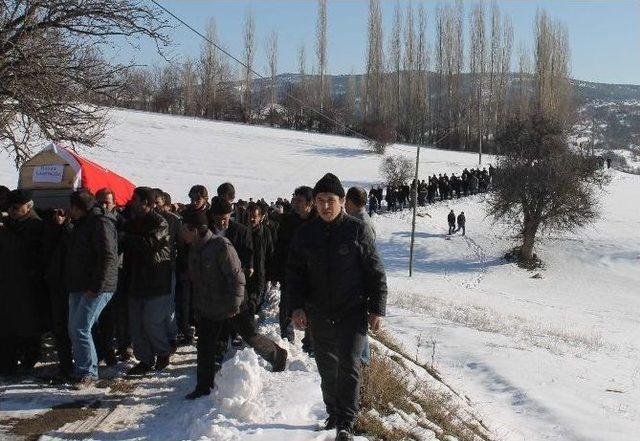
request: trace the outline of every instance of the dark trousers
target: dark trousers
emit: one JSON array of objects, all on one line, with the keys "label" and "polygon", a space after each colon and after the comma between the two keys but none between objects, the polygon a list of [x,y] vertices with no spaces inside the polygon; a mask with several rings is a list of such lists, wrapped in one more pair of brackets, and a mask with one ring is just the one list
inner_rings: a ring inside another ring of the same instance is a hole
[{"label": "dark trousers", "polygon": [[450,235],[454,233],[455,231],[455,224],[451,224],[450,222],[449,227],[449,232],[448,234]]},{"label": "dark trousers", "polygon": [[337,321],[332,321],[322,317],[310,316],[310,327],[315,349],[315,358],[321,379],[321,385],[324,403],[328,414],[335,416],[338,426],[353,426],[359,409],[359,394],[361,379],[362,356],[367,340],[367,316],[363,310]]},{"label": "dark trousers", "polygon": [[279,321],[281,336],[283,338],[289,338],[292,342],[293,338],[292,322],[291,315],[292,317],[292,312],[289,305],[289,300],[284,282],[280,282],[280,291],[279,316]]},{"label": "dark trousers", "polygon": [[205,391],[213,388],[215,375],[215,370],[214,366],[216,361],[217,346],[226,324],[226,320],[217,321],[201,318],[198,322],[197,359],[197,389]]},{"label": "dark trousers", "polygon": [[176,287],[176,292],[175,309],[178,332],[183,335],[183,337],[189,338],[193,337],[193,334],[191,326],[193,324],[192,307],[192,286],[190,281],[186,278],[180,278]]},{"label": "dark trousers", "polygon": [[124,292],[120,290],[114,294],[114,295],[102,312],[96,325],[94,326],[93,335],[96,346],[97,353],[100,360],[104,360],[107,354],[114,354],[116,350],[123,351],[131,345],[128,323],[129,323],[128,301]]},{"label": "dark trousers", "polygon": [[[257,333],[249,309],[244,307],[241,312],[232,318],[228,319],[219,334],[219,339],[217,345],[216,361],[221,363],[226,352],[230,335],[239,334],[246,343],[255,350],[258,355],[273,365],[277,355],[279,347],[275,342],[263,335]],[[198,325],[198,336],[200,339],[200,325]]]},{"label": "dark trousers", "polygon": [[52,288],[50,292],[50,299],[52,318],[52,330],[55,340],[57,354],[61,373],[71,375],[73,372],[73,359],[71,345],[68,330],[68,323],[69,305],[68,294],[62,289],[58,289]]},{"label": "dark trousers", "polygon": [[21,337],[13,336],[0,339],[0,374],[9,375],[13,375],[19,373],[28,373],[35,365],[39,359],[41,353],[40,336]]}]

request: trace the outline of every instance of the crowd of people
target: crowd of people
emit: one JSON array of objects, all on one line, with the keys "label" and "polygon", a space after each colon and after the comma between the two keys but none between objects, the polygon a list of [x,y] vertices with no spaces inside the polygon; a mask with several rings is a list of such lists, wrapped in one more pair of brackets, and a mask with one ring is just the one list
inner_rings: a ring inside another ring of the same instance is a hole
[{"label": "crowd of people", "polygon": [[385,190],[381,185],[371,189],[369,196],[369,214],[380,212],[383,208],[383,201],[385,201],[387,210],[392,211],[398,211],[412,207],[412,196],[417,187],[416,201],[419,207],[439,201],[487,192],[490,188],[495,172],[494,166],[490,164],[488,168],[464,169],[459,177],[454,173],[449,176],[445,173],[431,176],[426,180],[413,180],[410,184],[394,185],[388,185]]},{"label": "crowd of people", "polygon": [[316,358],[328,417],[324,429],[336,429],[336,440],[351,440],[357,411],[362,364],[368,359],[367,329],[377,330],[385,313],[387,292],[385,272],[375,246],[375,233],[366,211],[367,191],[354,186],[346,192],[337,176],[328,173],[312,187],[296,187],[291,202],[281,198],[270,204],[261,200],[237,201],[232,183],[221,184],[211,199],[205,185],[195,185],[189,190],[189,204],[173,204],[170,195],[158,188],[136,187],[127,206],[116,206],[114,192],[106,187],[93,194],[83,188],[71,193],[67,207],[39,211],[30,191],[0,187],[0,284],[0,375],[10,378],[31,373],[42,355],[42,336],[49,331],[54,336],[58,362],[56,380],[82,390],[95,385],[101,362],[108,366],[135,359],[126,376],[132,377],[152,375],[167,368],[178,346],[197,344],[197,366],[194,390],[185,397],[192,400],[210,394],[228,348],[249,345],[277,371],[285,370],[288,352],[275,341],[258,332],[257,324],[270,286],[280,285],[279,323],[282,338],[294,342],[294,328],[305,331],[302,347]]}]

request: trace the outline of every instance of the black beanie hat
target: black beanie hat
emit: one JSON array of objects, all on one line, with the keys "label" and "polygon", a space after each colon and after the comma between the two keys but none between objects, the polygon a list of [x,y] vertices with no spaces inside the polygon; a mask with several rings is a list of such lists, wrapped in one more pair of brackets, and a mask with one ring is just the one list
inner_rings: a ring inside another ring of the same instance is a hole
[{"label": "black beanie hat", "polygon": [[182,220],[185,225],[197,227],[206,226],[209,222],[205,211],[201,210],[192,209],[188,209],[183,213]]},{"label": "black beanie hat", "polygon": [[233,208],[231,204],[226,200],[220,197],[216,196],[216,197],[212,198],[210,211],[212,215],[223,215],[228,214],[233,212]]},{"label": "black beanie hat", "polygon": [[328,173],[320,179],[316,184],[313,190],[313,197],[317,196],[317,194],[322,193],[331,193],[336,195],[341,198],[345,198],[345,192],[343,187],[338,177],[330,173]]},{"label": "black beanie hat", "polygon": [[21,189],[17,189],[12,191],[8,194],[7,201],[7,205],[22,205],[32,201],[32,192],[28,190]]}]

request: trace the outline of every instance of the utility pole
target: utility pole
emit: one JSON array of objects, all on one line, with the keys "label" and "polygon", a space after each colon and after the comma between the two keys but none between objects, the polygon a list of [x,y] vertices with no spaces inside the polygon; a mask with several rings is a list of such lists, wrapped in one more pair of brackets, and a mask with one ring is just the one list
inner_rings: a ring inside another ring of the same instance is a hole
[{"label": "utility pole", "polygon": [[414,244],[415,242],[415,228],[416,224],[417,204],[418,182],[419,171],[420,143],[417,146],[416,160],[415,173],[415,180],[414,178],[415,187],[412,193],[413,208],[412,219],[411,241],[410,250],[409,275],[412,278],[413,268]]}]

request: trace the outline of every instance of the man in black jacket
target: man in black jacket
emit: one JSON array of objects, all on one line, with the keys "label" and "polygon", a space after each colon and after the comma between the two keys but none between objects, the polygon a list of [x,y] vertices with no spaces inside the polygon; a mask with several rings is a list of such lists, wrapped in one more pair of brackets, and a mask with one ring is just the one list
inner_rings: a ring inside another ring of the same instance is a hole
[{"label": "man in black jacket", "polygon": [[8,194],[7,201],[8,216],[0,231],[0,374],[27,373],[35,366],[40,354],[40,336],[42,329],[42,321],[40,305],[44,304],[46,300],[43,278],[43,265],[42,245],[43,223],[35,211],[31,193],[25,190],[13,190]]},{"label": "man in black jacket", "polygon": [[74,227],[67,245],[65,260],[65,286],[69,293],[69,335],[71,340],[77,379],[76,387],[79,389],[91,386],[98,379],[98,361],[91,331],[100,314],[112,297],[117,285],[118,273],[118,261],[116,219],[105,213],[102,207],[95,206],[95,199],[91,193],[85,190],[79,190],[70,195],[70,215],[74,222]]},{"label": "man in black jacket", "polygon": [[257,314],[264,301],[265,292],[267,287],[267,273],[270,268],[273,256],[274,248],[271,232],[263,222],[264,215],[262,206],[253,202],[248,205],[247,211],[249,226],[251,231],[253,248],[254,264],[254,273],[247,284],[248,298],[248,304],[252,317]]},{"label": "man in black jacket", "polygon": [[292,240],[297,229],[304,224],[311,221],[316,218],[316,212],[313,203],[313,189],[307,186],[302,186],[295,189],[292,200],[293,208],[293,212],[287,213],[282,216],[276,244],[273,268],[273,276],[274,280],[280,282],[280,287],[281,295],[279,309],[279,320],[281,335],[283,339],[287,339],[292,343],[294,340],[294,334],[291,324],[291,315],[292,311],[287,292],[286,277],[286,267]]},{"label": "man in black jacket", "polygon": [[155,193],[150,187],[136,187],[131,203],[131,210],[133,217],[124,228],[124,269],[129,300],[130,330],[135,356],[140,362],[129,371],[129,375],[146,375],[151,369],[162,370],[169,364],[171,349],[166,324],[171,313],[172,262],[171,249],[171,240],[167,221],[155,209]]},{"label": "man in black jacket", "polygon": [[370,229],[361,221],[342,212],[345,193],[339,178],[328,173],[316,185],[313,191],[319,217],[298,229],[292,244],[287,266],[287,286],[293,309],[293,322],[298,329],[310,328],[314,346],[316,361],[321,378],[323,397],[328,415],[327,428],[336,428],[336,440],[344,441],[353,440],[353,428],[359,407],[359,393],[361,374],[361,357],[366,340],[367,327],[377,332],[386,311],[387,286],[383,265],[378,255]]},{"label": "man in black jacket", "polygon": [[449,228],[448,235],[452,235],[455,231],[456,225],[456,217],[453,208],[448,215],[447,219]]}]

